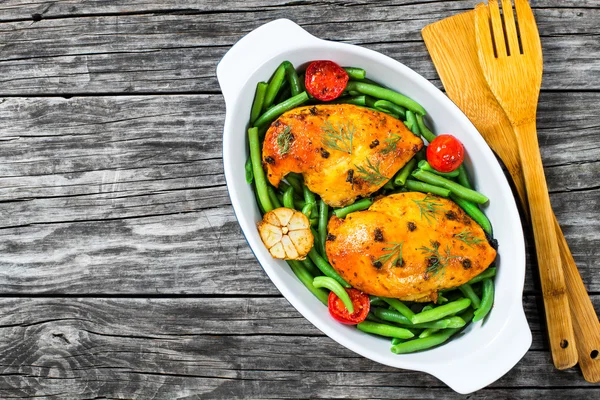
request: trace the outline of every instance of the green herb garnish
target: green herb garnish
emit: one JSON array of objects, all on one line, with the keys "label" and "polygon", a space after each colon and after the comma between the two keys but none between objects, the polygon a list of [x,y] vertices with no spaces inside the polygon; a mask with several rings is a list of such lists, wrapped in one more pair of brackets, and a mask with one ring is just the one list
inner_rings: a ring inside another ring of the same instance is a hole
[{"label": "green herb garnish", "polygon": [[381,154],[385,155],[395,151],[397,146],[397,144],[402,138],[400,135],[396,134],[391,134],[393,135],[385,139],[385,147],[381,150]]},{"label": "green herb garnish", "polygon": [[346,125],[338,124],[336,128],[327,120],[322,128],[323,133],[322,143],[325,147],[351,154],[353,149],[353,137],[355,130],[355,128],[351,121],[347,121]]},{"label": "green herb garnish", "polygon": [[426,273],[435,275],[440,272],[443,268],[447,266],[448,262],[452,259],[459,258],[459,256],[453,255],[451,253],[451,249],[449,245],[446,246],[444,253],[440,253],[439,248],[440,244],[436,241],[431,241],[431,248],[423,246],[424,247],[419,248],[423,254],[427,254],[426,258],[428,263]]},{"label": "green herb garnish", "polygon": [[436,219],[435,215],[440,211],[442,204],[438,202],[436,202],[436,198],[427,194],[426,197],[421,200],[413,200],[417,205],[419,207],[421,220],[424,217],[431,225],[431,218]]},{"label": "green herb garnish", "polygon": [[402,255],[402,250],[403,242],[398,243],[394,242],[385,242],[390,247],[384,247],[382,250],[387,252],[387,254],[384,254],[377,259],[376,261],[380,262],[383,265],[387,263],[388,261],[392,260],[392,266],[401,266],[403,262]]},{"label": "green herb garnish", "polygon": [[277,146],[278,144],[280,154],[283,155],[287,154],[289,152],[291,143],[294,139],[294,137],[291,132],[291,128],[288,126],[286,126],[283,131],[278,134],[277,139]]},{"label": "green herb garnish", "polygon": [[360,178],[369,183],[373,185],[378,185],[384,182],[389,179],[389,178],[384,175],[380,172],[380,161],[378,161],[376,165],[373,165],[367,157],[367,167],[359,166],[355,165]]},{"label": "green herb garnish", "polygon": [[472,232],[465,230],[457,234],[452,235],[462,241],[470,247],[473,248],[473,245],[476,245],[485,241],[475,236]]}]

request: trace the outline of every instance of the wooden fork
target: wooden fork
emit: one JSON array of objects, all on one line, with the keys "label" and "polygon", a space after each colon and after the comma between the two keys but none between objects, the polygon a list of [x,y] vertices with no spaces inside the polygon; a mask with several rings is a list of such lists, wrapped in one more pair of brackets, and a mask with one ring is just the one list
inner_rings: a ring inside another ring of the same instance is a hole
[{"label": "wooden fork", "polygon": [[479,61],[488,86],[506,113],[515,132],[522,164],[536,247],[550,342],[554,365],[559,369],[566,369],[576,364],[578,359],[576,346],[563,273],[560,262],[560,255],[552,210],[542,164],[536,129],[536,111],[541,82],[543,61],[539,36],[533,14],[526,0],[515,0],[515,4],[519,33],[516,26],[511,0],[502,0],[502,17],[497,0],[490,0],[486,8],[482,3],[476,7],[475,26]]}]

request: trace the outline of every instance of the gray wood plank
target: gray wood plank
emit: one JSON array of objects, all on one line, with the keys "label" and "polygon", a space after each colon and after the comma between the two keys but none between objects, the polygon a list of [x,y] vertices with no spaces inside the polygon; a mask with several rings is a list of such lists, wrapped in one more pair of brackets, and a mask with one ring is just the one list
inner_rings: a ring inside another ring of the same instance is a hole
[{"label": "gray wood plank", "polygon": [[[194,395],[209,398],[357,398],[405,397],[418,398],[460,398],[435,378],[425,374],[383,366],[354,354],[321,334],[280,298],[266,299],[245,298],[229,299],[63,299],[59,298],[17,299],[0,299],[0,365],[1,371],[0,396],[54,395],[61,398],[125,397],[146,398],[174,398]],[[533,398],[532,387],[543,387],[549,398],[558,399],[577,388],[590,396],[599,395],[600,388],[584,382],[577,368],[559,372],[552,366],[548,352],[537,349],[542,339],[533,320],[534,347],[514,369],[487,389],[476,394],[475,398],[521,392],[513,388],[523,386],[527,397]],[[530,315],[537,312],[526,303]]]},{"label": "gray wood plank", "polygon": [[[255,260],[238,228],[224,184],[221,160],[222,98],[218,95],[186,95],[182,96],[136,96],[53,98],[6,98],[0,105],[0,117],[5,123],[0,128],[0,229],[0,266],[0,286],[5,293],[118,293],[259,294],[274,295],[278,293]],[[595,139],[595,131],[600,122],[594,112],[600,93],[554,93],[542,94],[539,113],[540,139],[554,207],[588,288],[600,292],[600,276],[597,263],[600,226],[597,179],[600,151]],[[536,289],[533,272],[528,272],[526,286],[528,293]],[[222,273],[243,266],[239,273]],[[528,269],[532,270],[534,259],[529,257]]]},{"label": "gray wood plank", "polygon": [[[419,32],[426,24],[473,6],[476,2],[436,2],[427,3],[383,4],[378,6],[340,2],[317,2],[284,4],[260,2],[254,5],[235,4],[229,9],[212,11],[211,4],[196,3],[192,12],[169,3],[165,6],[147,5],[141,9],[148,11],[147,7],[170,8],[165,13],[96,15],[92,9],[90,16],[82,18],[50,18],[34,23],[27,21],[0,24],[0,43],[5,43],[0,54],[0,95],[146,92],[215,92],[219,90],[214,73],[217,62],[232,44],[252,29],[270,20],[284,17],[292,19],[317,36],[322,38],[364,45],[401,61],[441,86]],[[544,89],[575,90],[579,89],[598,90],[600,44],[596,39],[600,8],[585,5],[580,8],[539,8],[536,12],[543,40],[545,63]],[[48,12],[58,11],[78,6],[67,2],[49,7]],[[111,5],[108,10],[136,9],[137,4]],[[11,11],[17,7],[6,5]],[[103,7],[94,2],[92,7]]]}]

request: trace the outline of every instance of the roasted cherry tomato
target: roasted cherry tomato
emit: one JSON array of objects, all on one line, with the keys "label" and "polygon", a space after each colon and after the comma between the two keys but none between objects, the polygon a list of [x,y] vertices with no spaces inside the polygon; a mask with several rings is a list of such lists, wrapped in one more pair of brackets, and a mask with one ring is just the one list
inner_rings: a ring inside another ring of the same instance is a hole
[{"label": "roasted cherry tomato", "polygon": [[344,69],[332,61],[326,60],[320,60],[311,62],[306,70],[305,81],[305,85],[307,92],[315,98],[322,101],[330,101],[339,97],[343,93],[349,79],[348,75]]},{"label": "roasted cherry tomato", "polygon": [[354,288],[350,288],[345,290],[347,291],[354,307],[355,313],[350,314],[344,304],[335,293],[330,292],[328,300],[328,306],[331,316],[338,321],[345,324],[357,324],[365,320],[370,308],[370,300],[368,295]]},{"label": "roasted cherry tomato", "polygon": [[426,152],[427,160],[434,169],[440,172],[451,172],[455,170],[460,166],[464,159],[464,148],[461,142],[453,136],[448,134],[444,134],[436,137],[429,145]]}]

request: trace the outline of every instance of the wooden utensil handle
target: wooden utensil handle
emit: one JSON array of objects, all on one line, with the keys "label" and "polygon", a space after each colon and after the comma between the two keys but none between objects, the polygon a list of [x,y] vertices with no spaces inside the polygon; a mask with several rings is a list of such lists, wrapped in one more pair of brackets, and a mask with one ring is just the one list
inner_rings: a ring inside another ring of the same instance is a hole
[{"label": "wooden utensil handle", "polygon": [[562,370],[571,367],[577,363],[578,358],[567,294],[565,280],[560,262],[560,255],[557,236],[553,220],[554,219],[542,164],[536,130],[535,119],[529,122],[514,127],[519,147],[527,193],[532,226],[535,240],[540,277],[542,288],[551,350],[555,367]]},{"label": "wooden utensil handle", "polygon": [[587,292],[565,238],[556,218],[554,218],[555,229],[557,234],[566,285],[567,285],[569,304],[571,312],[575,336],[577,341],[578,361],[585,380],[594,383],[600,382],[600,326],[598,318],[593,305]]},{"label": "wooden utensil handle", "polygon": [[[578,362],[586,381],[593,383],[600,383],[600,325],[596,312],[588,294],[561,228],[555,216],[553,219],[561,257],[561,262],[566,285],[569,304],[576,341],[578,356]],[[520,169],[512,169],[510,172],[516,187],[522,205],[528,220],[529,214],[525,188],[525,183]]]}]

